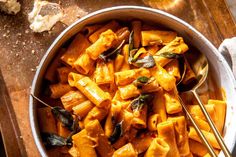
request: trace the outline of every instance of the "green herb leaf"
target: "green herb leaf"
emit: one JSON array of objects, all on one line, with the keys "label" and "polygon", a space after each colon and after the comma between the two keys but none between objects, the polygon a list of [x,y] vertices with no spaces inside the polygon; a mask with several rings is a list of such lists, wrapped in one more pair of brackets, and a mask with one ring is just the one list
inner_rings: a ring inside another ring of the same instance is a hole
[{"label": "green herb leaf", "polygon": [[132,49],[137,51],[138,51],[138,52],[134,54],[132,60],[131,58],[131,62],[136,62],[138,60],[139,56],[147,52],[143,51],[139,51],[136,49]]},{"label": "green herb leaf", "polygon": [[187,67],[185,62],[185,58],[183,57],[178,59],[179,63],[180,76],[181,76],[180,80],[176,83],[177,86],[182,82],[185,76]]},{"label": "green herb leaf", "polygon": [[119,122],[121,123],[116,124],[116,125],[112,134],[109,138],[108,138],[111,143],[112,144],[116,142],[119,138],[120,137],[121,137],[123,133],[122,129],[122,125],[123,121]]},{"label": "green herb leaf", "polygon": [[133,64],[131,63],[135,62],[135,59],[132,57],[135,56],[135,55],[138,50],[139,49],[133,49],[129,52],[129,56],[128,60],[129,64]]},{"label": "green herb leaf", "polygon": [[140,89],[144,86],[148,84],[149,84],[155,80],[155,78],[153,77],[149,78],[145,76],[141,76],[137,78],[137,79],[132,83]]},{"label": "green herb leaf", "polygon": [[73,120],[72,131],[69,135],[66,140],[68,143],[72,143],[72,136],[80,131],[81,129],[79,125],[79,121],[80,117],[76,117],[74,121]]},{"label": "green herb leaf", "polygon": [[121,53],[121,49],[123,45],[125,42],[125,40],[123,40],[119,46],[115,49],[110,49],[105,52],[101,54],[100,54],[99,58],[100,58],[105,61],[114,60],[115,59],[117,55]]},{"label": "green herb leaf", "polygon": [[72,114],[68,111],[59,106],[55,106],[57,107],[52,107],[51,111],[56,118],[62,123],[64,127],[66,127],[71,131],[73,131],[72,127],[73,125],[74,120]]},{"label": "green herb leaf", "polygon": [[144,107],[143,106],[151,102],[153,98],[153,95],[149,94],[141,94],[138,98],[134,99],[131,103],[131,108],[133,111],[136,110],[140,110]]},{"label": "green herb leaf", "polygon": [[75,130],[74,129],[74,125],[75,125],[74,119],[71,113],[68,111],[59,106],[57,106],[53,107],[49,105],[43,101],[32,94],[31,95],[32,97],[41,103],[50,108],[51,108],[51,111],[52,113],[55,117],[56,118],[62,123],[64,127],[66,127],[71,131]]},{"label": "green herb leaf", "polygon": [[178,54],[173,52],[166,52],[162,53],[158,56],[164,57],[170,59],[177,59],[183,56],[182,54]]},{"label": "green herb leaf", "polygon": [[141,83],[147,83],[149,79],[149,78],[145,76],[141,76],[137,78],[137,81]]},{"label": "green herb leaf", "polygon": [[44,143],[46,147],[57,146],[71,146],[72,144],[73,143],[67,142],[67,140],[66,139],[56,134],[52,133],[42,133],[42,137],[43,143]]},{"label": "green herb leaf", "polygon": [[147,56],[146,56],[143,58],[139,59],[134,63],[133,64],[134,66],[147,68],[151,68],[155,66],[156,64],[154,59],[153,56],[149,55]]},{"label": "green herb leaf", "polygon": [[132,49],[133,51],[134,45],[134,31],[132,30],[129,36],[129,53]]}]

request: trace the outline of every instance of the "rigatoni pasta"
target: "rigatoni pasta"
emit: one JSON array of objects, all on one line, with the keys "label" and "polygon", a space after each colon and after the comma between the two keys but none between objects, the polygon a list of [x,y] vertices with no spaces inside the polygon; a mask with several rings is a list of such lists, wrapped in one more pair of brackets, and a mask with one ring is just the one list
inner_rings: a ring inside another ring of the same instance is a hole
[{"label": "rigatoni pasta", "polygon": [[[188,110],[208,140],[217,151],[219,151],[219,146],[200,108],[192,97],[187,94],[179,93],[181,86],[197,80],[193,70],[190,65],[191,61],[187,59],[186,53],[191,53],[188,45],[180,35],[173,31],[169,30],[161,30],[156,26],[151,26],[138,19],[129,22],[125,23],[118,21],[109,21],[105,24],[96,24],[87,26],[78,33],[65,49],[64,53],[59,55],[56,59],[61,59],[62,62],[57,61],[57,65],[47,70],[45,78],[50,81],[50,85],[46,84],[50,90],[50,97],[44,95],[50,102],[54,101],[57,106],[51,109],[50,107],[39,108],[38,113],[39,124],[44,142],[52,146],[68,146],[64,154],[76,157],[159,157],[177,157],[208,156],[206,148],[202,145],[197,133],[188,121],[183,112],[181,104],[179,100],[180,95],[186,102]],[[209,92],[207,82],[204,91],[201,91],[201,96],[204,100],[206,108],[220,132],[223,133],[223,129],[226,112],[226,104],[225,100],[215,100],[216,96]],[[182,68],[183,64],[186,67],[184,73]],[[44,137],[45,131],[48,136]],[[53,77],[52,74],[58,74]]]}]

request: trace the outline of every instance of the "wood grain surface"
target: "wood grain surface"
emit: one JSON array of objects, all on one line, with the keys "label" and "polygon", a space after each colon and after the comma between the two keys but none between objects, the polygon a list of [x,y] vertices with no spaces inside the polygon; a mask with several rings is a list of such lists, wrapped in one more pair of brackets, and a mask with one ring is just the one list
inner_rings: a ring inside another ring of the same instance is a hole
[{"label": "wood grain surface", "polygon": [[[14,114],[16,120],[11,122],[15,123],[14,127],[18,128],[15,134],[16,138],[22,138],[22,143],[24,144],[19,143],[21,150],[12,149],[12,151],[18,152],[19,156],[23,156],[36,157],[40,156],[35,145],[31,132],[29,121],[28,104],[30,86],[38,64],[49,46],[62,30],[64,30],[67,26],[59,22],[50,32],[38,33],[33,33],[29,28],[29,24],[27,18],[27,14],[31,11],[33,4],[33,0],[21,0],[22,8],[21,12],[15,16],[0,13],[0,65],[7,92],[9,93],[11,109],[10,114]],[[192,25],[203,34],[217,47],[226,38],[236,36],[236,26],[228,10],[224,0],[185,0],[185,7],[172,14],[177,16]],[[69,0],[60,2],[63,7],[67,7],[76,6],[79,10],[79,17],[96,10],[108,7],[120,5],[133,5],[146,6],[143,2],[139,0],[90,0],[85,1],[83,0]],[[6,146],[11,148],[11,144],[6,144]],[[59,2],[59,1],[55,0],[53,2]],[[8,137],[10,135],[2,135]],[[15,156],[10,154],[9,156]]]}]

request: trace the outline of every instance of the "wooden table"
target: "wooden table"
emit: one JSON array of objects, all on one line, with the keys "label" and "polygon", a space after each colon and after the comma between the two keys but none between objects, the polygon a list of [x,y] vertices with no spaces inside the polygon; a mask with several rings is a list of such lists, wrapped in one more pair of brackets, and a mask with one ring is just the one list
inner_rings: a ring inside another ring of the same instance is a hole
[{"label": "wooden table", "polygon": [[[1,124],[0,126],[9,156],[24,156],[35,157],[40,156],[38,152],[32,136],[29,121],[28,104],[30,87],[37,66],[45,52],[49,46],[57,36],[66,26],[59,23],[55,27],[50,33],[33,33],[29,28],[29,24],[27,18],[27,14],[31,11],[33,3],[32,0],[21,0],[22,11],[15,16],[0,14],[0,65],[3,78],[0,77],[1,97],[0,102],[0,120]],[[236,26],[234,21],[228,10],[224,0],[186,0],[186,5],[184,9],[174,14],[193,26],[203,34],[217,47],[226,38],[236,36]],[[78,0],[69,0],[65,1],[61,1],[63,7],[70,5],[79,5],[80,11],[91,12],[103,8],[120,5],[136,5],[145,6],[141,0],[132,0],[128,1],[124,0],[106,0],[100,1],[90,0],[86,1]],[[15,136],[17,140],[14,139]]]}]

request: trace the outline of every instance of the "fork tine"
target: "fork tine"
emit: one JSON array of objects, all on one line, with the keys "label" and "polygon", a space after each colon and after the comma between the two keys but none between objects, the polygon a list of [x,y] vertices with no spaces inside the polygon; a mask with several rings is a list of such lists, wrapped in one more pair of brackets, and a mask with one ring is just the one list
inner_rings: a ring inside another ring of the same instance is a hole
[{"label": "fork tine", "polygon": [[209,143],[206,138],[203,134],[202,132],[194,120],[192,116],[188,111],[186,106],[181,97],[179,95],[179,99],[182,106],[187,116],[193,125],[199,136],[204,144],[207,148],[209,152],[212,157],[217,157],[217,155],[214,150],[213,148]]},{"label": "fork tine", "polygon": [[209,125],[212,131],[215,136],[215,137],[223,152],[225,156],[226,157],[231,157],[231,155],[229,151],[224,142],[222,137],[214,124],[206,109],[200,99],[198,95],[195,90],[191,92],[193,93],[193,94],[197,100],[200,107],[203,113],[206,118]]}]

